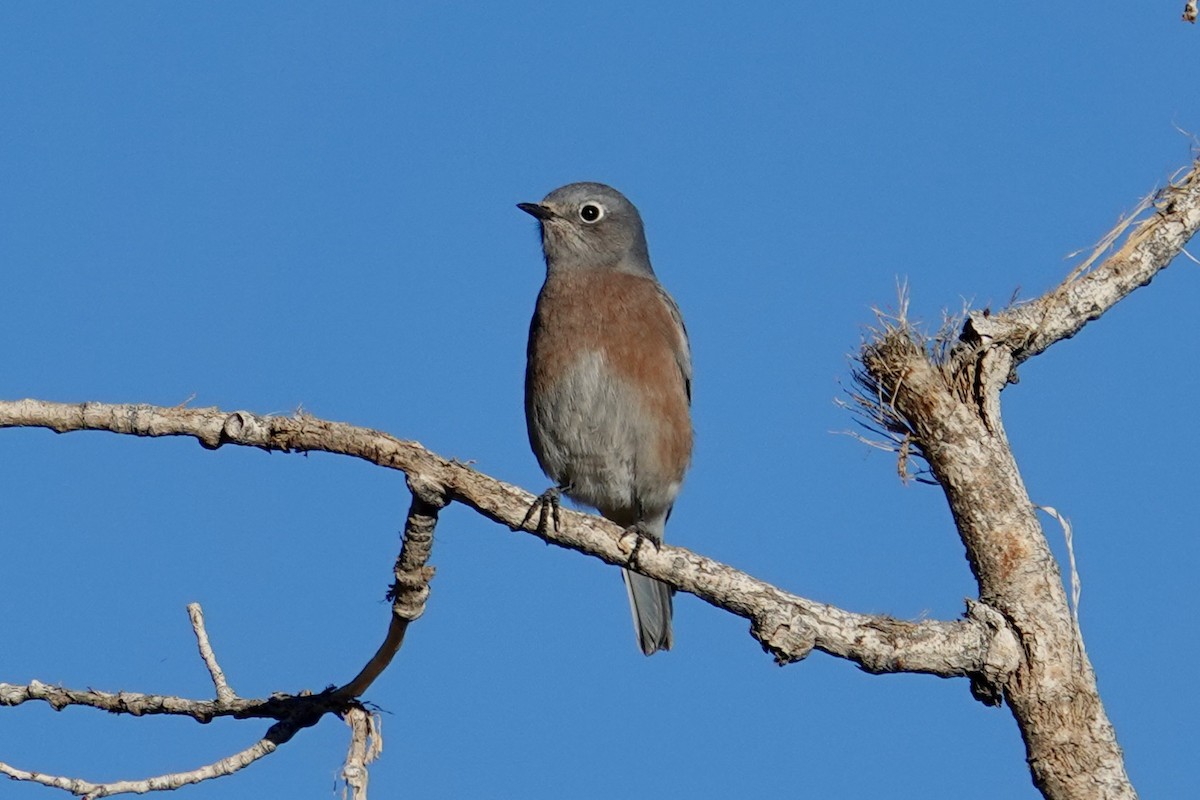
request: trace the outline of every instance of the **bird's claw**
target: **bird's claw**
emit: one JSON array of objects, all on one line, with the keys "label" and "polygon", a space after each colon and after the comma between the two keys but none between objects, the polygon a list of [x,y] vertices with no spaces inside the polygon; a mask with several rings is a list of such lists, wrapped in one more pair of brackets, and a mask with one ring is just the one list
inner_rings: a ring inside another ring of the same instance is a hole
[{"label": "bird's claw", "polygon": [[635,540],[629,556],[629,565],[636,565],[641,548],[645,542],[649,542],[653,547],[656,553],[660,552],[661,546],[661,541],[649,534],[642,522],[638,522],[624,529],[624,535],[633,536]]},{"label": "bird's claw", "polygon": [[536,531],[541,534],[547,533],[548,522],[552,522],[554,533],[558,532],[560,528],[560,514],[562,487],[555,486],[546,490],[542,495],[538,496],[530,506],[521,523],[522,528],[526,527],[536,513],[538,519]]}]

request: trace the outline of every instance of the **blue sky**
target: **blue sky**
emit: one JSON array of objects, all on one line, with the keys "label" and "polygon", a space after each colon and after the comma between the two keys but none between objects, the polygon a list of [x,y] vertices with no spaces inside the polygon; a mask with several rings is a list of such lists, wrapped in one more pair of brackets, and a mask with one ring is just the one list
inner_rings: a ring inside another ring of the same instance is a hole
[{"label": "blue sky", "polygon": [[[894,308],[897,280],[909,283],[913,316],[936,329],[943,313],[1042,293],[1139,198],[1187,162],[1200,119],[1200,30],[1178,21],[1183,3],[851,5],[482,4],[311,3],[5,3],[0,9],[0,384],[3,397],[199,405],[281,414],[296,410],[385,430],[537,492],[547,485],[527,447],[521,397],[527,323],[543,273],[535,222],[514,207],[571,180],[607,181],[641,207],[656,270],[684,309],[694,348],[696,457],[667,537],[815,600],[903,618],[955,618],[976,591],[939,489],[897,481],[894,458],[839,434],[854,422],[837,406],[872,307]],[[974,703],[964,680],[869,675],[824,654],[780,670],[747,635],[745,623],[685,595],[677,601],[676,651],[646,660],[636,648],[617,571],[450,508],[436,531],[434,594],[396,662],[366,696],[384,710],[385,752],[370,774],[373,797],[802,797],[1036,798],[1012,715]],[[383,599],[408,497],[402,477],[344,458],[204,450],[192,442],[11,430],[0,432],[1,680],[206,696],[212,688],[196,655],[183,606],[199,600],[232,687],[249,697],[348,680],[382,638],[388,611]],[[1083,584],[1082,629],[1134,783],[1145,797],[1196,795],[1199,703],[1188,665],[1197,659],[1195,432],[1186,409],[1199,391],[1190,318],[1197,266],[1183,259],[1100,321],[1027,365],[1004,396],[1005,422],[1033,499],[1071,517]],[[251,744],[267,728],[262,722],[139,720],[28,705],[0,713],[0,760],[24,768],[108,781],[192,768]],[[347,730],[331,718],[235,778],[182,791],[188,798],[334,798]],[[52,797],[50,789],[4,784],[4,798]],[[1061,531],[1046,520],[1051,547],[1065,557]]]}]

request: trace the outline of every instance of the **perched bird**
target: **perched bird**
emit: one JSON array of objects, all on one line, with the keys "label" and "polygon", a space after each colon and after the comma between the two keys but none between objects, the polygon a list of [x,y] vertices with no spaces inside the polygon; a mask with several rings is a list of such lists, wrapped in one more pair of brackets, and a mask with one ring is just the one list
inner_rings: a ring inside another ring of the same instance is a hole
[{"label": "perched bird", "polygon": [[[692,368],[687,335],[679,309],[652,271],[641,217],[632,202],[608,185],[587,182],[569,184],[551,192],[539,203],[520,203],[517,207],[539,219],[547,273],[533,314],[528,341],[525,404],[529,440],[542,470],[557,484],[544,499],[556,500],[558,490],[577,502],[593,507],[610,520],[661,544],[665,524],[691,458],[693,435],[690,417]],[[663,583],[623,569],[639,645],[646,655],[672,647],[672,590]]]}]

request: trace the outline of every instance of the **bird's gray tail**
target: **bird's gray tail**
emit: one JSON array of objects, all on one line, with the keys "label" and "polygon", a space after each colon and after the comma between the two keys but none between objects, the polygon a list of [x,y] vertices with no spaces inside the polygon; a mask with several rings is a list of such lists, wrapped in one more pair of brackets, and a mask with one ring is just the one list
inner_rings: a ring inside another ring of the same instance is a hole
[{"label": "bird's gray tail", "polygon": [[661,582],[633,572],[622,569],[622,573],[629,597],[635,630],[641,648],[645,655],[649,656],[660,650],[669,650],[672,645],[672,588]]}]

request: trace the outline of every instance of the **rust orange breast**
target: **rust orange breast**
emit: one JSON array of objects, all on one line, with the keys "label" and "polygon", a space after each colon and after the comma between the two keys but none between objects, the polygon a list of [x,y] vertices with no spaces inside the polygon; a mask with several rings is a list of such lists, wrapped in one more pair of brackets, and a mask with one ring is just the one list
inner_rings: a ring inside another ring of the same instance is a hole
[{"label": "rust orange breast", "polygon": [[566,374],[583,352],[598,351],[617,382],[633,394],[630,399],[655,421],[656,441],[646,443],[665,478],[680,481],[691,457],[692,441],[687,381],[682,364],[688,364],[687,342],[654,278],[609,270],[584,270],[549,277],[539,296],[529,343],[530,368],[527,378],[529,391],[548,390],[558,377]]}]

